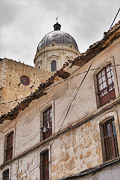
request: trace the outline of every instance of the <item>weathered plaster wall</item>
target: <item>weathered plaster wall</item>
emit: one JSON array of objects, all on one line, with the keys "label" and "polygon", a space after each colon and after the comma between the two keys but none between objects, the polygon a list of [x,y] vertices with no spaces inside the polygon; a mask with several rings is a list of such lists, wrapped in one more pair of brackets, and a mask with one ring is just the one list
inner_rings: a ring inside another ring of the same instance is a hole
[{"label": "weathered plaster wall", "polygon": [[[118,46],[115,47],[107,50],[94,59],[93,66],[92,65],[93,70],[90,71],[87,76],[77,95],[75,99],[72,103],[70,110],[64,122],[64,118],[65,116],[70,103],[74,96],[76,90],[80,84],[85,74],[84,73],[90,64],[91,62],[87,63],[84,67],[80,68],[74,75],[81,74],[69,80],[67,80],[58,85],[55,86],[46,91],[47,93],[48,94],[35,101],[30,104],[29,108],[27,108],[24,112],[20,113],[19,117],[17,118],[18,120],[18,124],[16,134],[17,132],[19,138],[16,143],[16,146],[18,150],[17,154],[22,151],[22,147],[26,149],[40,140],[40,137],[36,136],[39,134],[40,130],[40,126],[41,114],[43,110],[42,107],[44,107],[44,111],[47,108],[48,104],[52,104],[53,99],[55,103],[54,110],[54,114],[55,124],[53,121],[53,125],[56,133],[60,128],[62,123],[63,123],[62,128],[64,128],[76,121],[80,120],[80,119],[89,115],[96,111],[97,111],[96,95],[95,90],[94,79],[94,75],[97,70],[95,69],[102,66],[103,68],[104,63],[107,64],[114,59],[109,56],[114,56],[115,62],[117,65],[120,61],[119,56],[120,52],[117,50],[119,50]],[[119,77],[118,75],[120,71],[120,66],[116,67],[117,77]],[[35,141],[31,140],[31,142],[27,146],[26,142],[30,141],[30,139],[34,139]],[[29,131],[25,132],[26,127]],[[120,79],[118,79],[118,82],[120,82]],[[22,146],[21,145],[20,141],[21,143],[22,141]],[[25,136],[24,133],[26,134]]]},{"label": "weathered plaster wall", "polygon": [[103,114],[98,117],[94,118],[94,119],[87,122],[81,126],[70,131],[71,132],[66,132],[66,133],[55,140],[52,146],[52,153],[51,151],[52,157],[51,156],[52,164],[52,179],[56,180],[57,179],[61,179],[64,177],[71,175],[76,174],[87,169],[92,168],[99,165],[103,163],[102,154],[101,142],[100,133],[100,129],[99,124],[104,120],[109,117],[114,116],[116,125],[116,133],[117,131],[119,150],[120,148],[120,143],[119,145],[120,139],[120,135],[118,125],[117,127],[118,121],[118,117],[117,119],[118,114],[114,111],[107,111],[109,112]]},{"label": "weathered plaster wall", "polygon": [[37,107],[33,109],[32,108],[28,109],[25,114],[23,113],[21,113],[21,115],[19,119],[18,120],[17,126],[16,129],[16,148],[15,155],[19,155],[18,154],[23,152],[29,148],[40,142],[40,114],[38,109]]},{"label": "weathered plaster wall", "polygon": [[77,178],[71,178],[71,180],[76,180],[74,179],[81,180],[114,180],[112,179],[117,180],[119,180],[120,178],[120,163],[116,163],[118,164],[111,165],[110,167],[106,167],[106,168],[100,171],[91,173],[91,174],[84,176],[80,178],[79,177]]},{"label": "weathered plaster wall", "polygon": [[[111,62],[113,64],[120,64],[120,58],[119,45],[113,44],[110,47],[96,57],[95,57],[93,62],[92,69],[88,74],[71,106],[70,110],[65,120],[64,118],[68,108],[75,94],[76,90],[79,86],[84,76],[86,71],[91,63],[91,61],[86,64],[72,75],[75,78],[68,79],[58,85],[57,84],[62,81],[59,77],[56,81],[56,86],[49,88],[49,90],[46,90],[47,94],[40,98],[32,102],[24,111],[20,113],[18,117],[7,125],[7,128],[4,124],[2,127],[2,131],[0,135],[0,164],[2,164],[4,159],[3,157],[4,151],[4,136],[8,133],[10,129],[14,129],[15,134],[14,139],[15,142],[14,147],[14,156],[18,155],[33,146],[40,142],[40,131],[41,113],[51,104],[52,106],[54,101],[53,112],[53,118],[55,122],[53,120],[53,132],[58,132],[61,127],[64,128],[71,124],[72,124],[79,120],[79,121],[93,113],[94,114],[98,112],[114,101],[112,101],[103,107],[99,108],[97,106],[96,96],[95,89],[95,76],[98,71],[97,68],[102,68]],[[118,139],[119,150],[120,148],[120,137],[119,133],[120,129],[120,105],[116,105],[111,109],[104,112],[93,119],[80,126],[75,128],[70,131],[65,133],[55,140],[52,146],[50,151],[51,161],[51,170],[52,180],[54,180],[70,175],[75,174],[86,169],[96,166],[102,163],[102,154],[101,149],[100,134],[99,123],[107,117],[114,116],[117,128],[116,128]],[[36,154],[36,150],[23,157],[19,159],[22,163],[19,167],[15,164],[15,160],[11,163],[14,168],[17,166],[18,171],[20,177],[24,176],[24,174],[29,172],[29,168],[27,171],[28,164],[27,163],[31,164],[30,169],[34,169],[35,165],[33,161],[37,163],[39,160],[39,155],[42,148],[47,145],[42,145],[38,150]],[[120,66],[113,68],[116,69],[118,85],[115,79],[116,97],[119,98],[120,92],[119,93],[120,71]],[[32,171],[32,175],[29,175],[30,180],[39,179],[39,171],[38,167]],[[14,169],[11,174],[11,178],[16,177]]]},{"label": "weathered plaster wall", "polygon": [[[103,52],[98,55],[98,56],[94,58],[92,67],[84,81],[76,97],[72,103],[71,108],[67,117],[62,127],[66,127],[67,125],[80,119],[90,114],[98,109],[97,106],[97,97],[95,87],[95,80],[96,74],[101,70],[96,68],[102,68],[110,63],[112,63],[113,67],[115,62],[115,67],[112,68],[116,69],[116,73],[117,79],[115,79],[115,71],[114,73],[115,85],[116,93],[116,97],[120,97],[120,88],[119,90],[120,84],[120,66],[116,66],[116,65],[120,64],[120,53],[119,49],[120,43],[119,41],[118,44],[113,47],[109,48]],[[57,86],[56,89],[56,94],[53,90],[54,94],[54,97],[59,95],[59,98],[56,98],[55,105],[55,112],[56,110],[55,119],[56,119],[55,123],[58,124],[59,122],[59,128],[62,121],[64,119],[65,113],[67,110],[66,106],[70,106],[69,105],[73,98],[76,90],[79,86],[84,76],[86,71],[90,65],[91,63],[90,61],[76,72],[75,71],[74,76],[80,74],[80,75],[58,86],[59,92],[57,90]],[[118,86],[117,84],[118,81]],[[60,91],[60,96],[59,94]],[[59,117],[58,115],[59,112]]]},{"label": "weathered plaster wall", "polygon": [[[35,151],[23,157],[18,159],[6,167],[9,168],[10,172],[10,179],[11,179],[15,180],[13,179],[26,180],[39,180],[40,175],[39,164],[40,155],[39,155],[38,151]],[[2,177],[2,172],[6,169],[4,168],[2,169],[1,169],[0,173],[0,177]]]},{"label": "weathered plaster wall", "polygon": [[[72,175],[93,167],[102,164],[103,160],[102,159],[102,153],[101,149],[100,132],[99,125],[102,120],[108,117],[113,116],[118,117],[118,112],[120,109],[120,107],[114,109],[114,111],[110,110],[103,114],[68,132],[66,132],[58,138],[51,142],[50,155],[51,179],[54,180],[61,179],[66,176]],[[40,177],[39,164],[40,166],[40,151],[47,145],[44,145],[24,156],[19,158],[17,161],[13,161],[10,166],[11,166],[11,178],[15,178],[28,179],[35,180]],[[10,125],[9,129],[7,126],[6,130],[7,132],[11,129],[16,125],[16,130],[15,137],[14,141],[16,142],[15,147],[15,155],[18,155],[38,142],[39,142],[39,131],[37,135],[37,123],[33,128],[33,124],[27,126],[27,122],[25,122],[26,116],[25,117],[24,122],[19,122],[16,124],[15,122],[8,124]],[[4,140],[1,140],[1,148],[3,145]],[[117,134],[119,136],[118,130],[120,129],[116,128]],[[20,125],[24,125],[21,128]],[[120,138],[118,137],[118,143]],[[35,137],[38,138],[36,141]],[[29,116],[29,121],[31,119]]]}]

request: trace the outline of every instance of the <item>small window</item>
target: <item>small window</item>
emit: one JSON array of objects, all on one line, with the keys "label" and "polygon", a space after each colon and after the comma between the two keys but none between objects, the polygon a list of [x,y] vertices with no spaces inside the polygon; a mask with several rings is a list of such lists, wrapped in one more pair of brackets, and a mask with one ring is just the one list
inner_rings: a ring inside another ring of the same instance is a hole
[{"label": "small window", "polygon": [[46,138],[51,136],[52,134],[52,107],[49,108],[45,111],[43,113],[43,139],[47,139]]},{"label": "small window", "polygon": [[26,86],[30,84],[30,79],[26,76],[24,75],[20,77],[20,82],[24,85]]},{"label": "small window", "polygon": [[54,59],[51,63],[51,72],[55,72],[57,69],[57,64],[55,60]]},{"label": "small window", "polygon": [[5,180],[9,180],[9,169],[8,169],[3,172],[3,176],[2,179]]},{"label": "small window", "polygon": [[11,132],[8,136],[7,134],[5,145],[5,161],[7,161],[11,159],[12,159],[13,155],[13,132]]},{"label": "small window", "polygon": [[99,102],[100,106],[101,106],[109,102],[116,97],[115,94],[115,89],[114,85],[113,72],[112,67],[113,66],[109,65],[107,66],[100,71],[97,75],[97,79],[98,89]]},{"label": "small window", "polygon": [[111,118],[104,123],[103,122],[100,126],[101,132],[101,141],[102,145],[103,159],[104,162],[115,158],[119,156],[119,153],[117,139],[117,135],[116,131],[114,118],[113,117]]},{"label": "small window", "polygon": [[38,69],[41,69],[41,67],[42,66],[38,65]]},{"label": "small window", "polygon": [[43,180],[49,180],[49,151],[48,150],[43,152],[40,154],[40,179]]}]

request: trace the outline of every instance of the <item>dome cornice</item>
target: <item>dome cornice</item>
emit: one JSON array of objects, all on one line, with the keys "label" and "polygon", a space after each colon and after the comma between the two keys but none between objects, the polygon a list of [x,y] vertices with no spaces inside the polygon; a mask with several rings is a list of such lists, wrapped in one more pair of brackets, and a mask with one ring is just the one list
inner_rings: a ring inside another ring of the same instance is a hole
[{"label": "dome cornice", "polygon": [[80,55],[80,52],[73,47],[70,47],[70,45],[57,45],[53,46],[49,46],[45,48],[44,48],[38,52],[37,51],[34,59],[34,64],[36,60],[36,59],[44,53],[52,51],[57,51],[55,50],[59,51],[57,50],[63,50],[67,51],[72,52],[77,55]]}]

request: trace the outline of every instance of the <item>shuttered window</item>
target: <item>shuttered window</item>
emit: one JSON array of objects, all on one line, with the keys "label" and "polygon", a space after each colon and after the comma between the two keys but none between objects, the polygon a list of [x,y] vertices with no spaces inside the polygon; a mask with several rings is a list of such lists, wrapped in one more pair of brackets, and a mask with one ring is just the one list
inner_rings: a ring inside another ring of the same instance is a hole
[{"label": "shuttered window", "polygon": [[103,157],[103,161],[107,161],[115,158],[119,156],[119,153],[117,140],[117,136],[115,124],[114,118],[113,117],[111,118],[102,124],[100,125],[101,129],[101,139],[102,147]]},{"label": "shuttered window", "polygon": [[99,102],[100,106],[101,106],[109,102],[113,99],[115,98],[115,89],[114,85],[113,72],[111,64],[109,65],[104,68],[97,74],[97,78],[98,90]]}]

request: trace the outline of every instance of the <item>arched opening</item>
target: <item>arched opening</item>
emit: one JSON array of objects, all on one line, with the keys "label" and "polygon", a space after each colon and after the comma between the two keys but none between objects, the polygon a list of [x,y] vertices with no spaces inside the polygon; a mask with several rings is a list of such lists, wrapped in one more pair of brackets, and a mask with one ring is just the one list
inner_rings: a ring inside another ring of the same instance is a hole
[{"label": "arched opening", "polygon": [[3,175],[2,179],[5,180],[9,180],[9,169],[6,169],[3,173],[3,174],[2,177]]},{"label": "arched opening", "polygon": [[51,63],[51,72],[55,72],[57,69],[57,63],[54,59]]},{"label": "arched opening", "polygon": [[38,65],[38,69],[41,69],[41,67],[42,66]]}]

